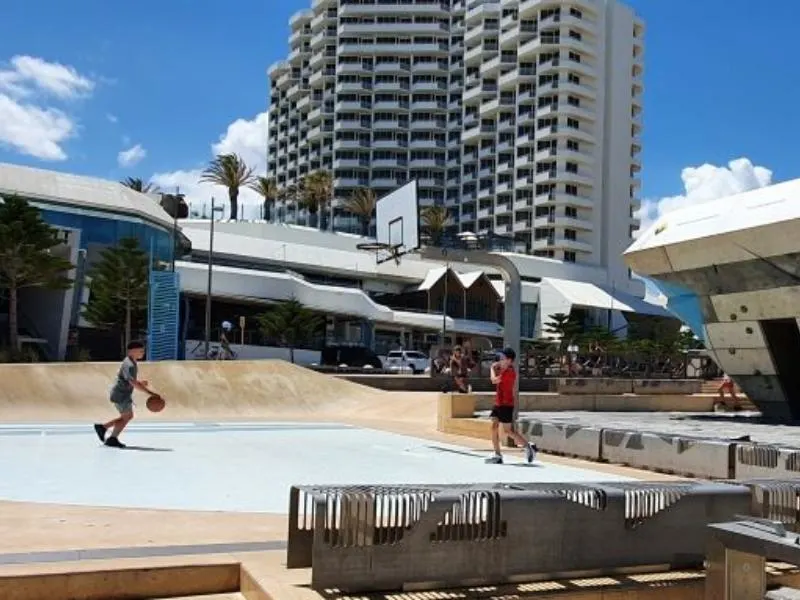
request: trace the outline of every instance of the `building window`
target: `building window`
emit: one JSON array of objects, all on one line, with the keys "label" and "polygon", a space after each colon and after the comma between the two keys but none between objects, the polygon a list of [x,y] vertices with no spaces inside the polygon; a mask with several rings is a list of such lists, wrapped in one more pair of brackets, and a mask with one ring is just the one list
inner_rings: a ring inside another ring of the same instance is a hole
[{"label": "building window", "polygon": [[580,63],[581,61],[581,55],[578,53],[571,51],[570,51],[568,55],[569,60],[575,62]]},{"label": "building window", "polygon": [[574,140],[567,140],[566,145],[567,150],[578,152],[579,150],[579,142]]},{"label": "building window", "polygon": [[580,105],[580,99],[577,97],[571,95],[567,97],[567,103],[572,106],[579,107]]},{"label": "building window", "polygon": [[580,129],[580,122],[576,119],[572,118],[568,118],[567,121],[566,126],[569,128],[576,129]]},{"label": "building window", "polygon": [[565,194],[573,196],[577,196],[578,194],[578,189],[577,185],[571,184],[566,184],[565,187]]},{"label": "building window", "polygon": [[580,85],[581,80],[579,76],[575,74],[569,72],[568,77],[568,83],[578,85]]},{"label": "building window", "polygon": [[569,218],[577,218],[577,210],[575,207],[571,207],[567,206],[569,207],[565,207],[565,216]]},{"label": "building window", "polygon": [[576,239],[576,231],[573,229],[565,229],[564,232],[564,238],[567,240],[575,241]]},{"label": "building window", "polygon": [[576,253],[573,251],[564,251],[564,261],[567,262],[576,262]]},{"label": "building window", "polygon": [[569,173],[577,174],[578,172],[578,164],[576,163],[571,162],[567,162],[565,166],[566,171]]},{"label": "building window", "polygon": [[582,34],[579,32],[574,30],[570,30],[569,33],[569,37],[578,41],[582,40]]},{"label": "building window", "polygon": [[574,7],[571,7],[569,12],[570,16],[580,19],[582,18],[582,12],[578,9]]}]

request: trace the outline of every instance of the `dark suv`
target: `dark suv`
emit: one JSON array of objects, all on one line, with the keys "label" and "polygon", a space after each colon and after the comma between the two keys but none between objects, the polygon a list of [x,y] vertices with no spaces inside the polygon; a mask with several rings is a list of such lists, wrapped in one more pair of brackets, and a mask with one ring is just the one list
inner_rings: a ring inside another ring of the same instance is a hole
[{"label": "dark suv", "polygon": [[321,366],[339,367],[341,364],[351,368],[362,368],[368,365],[373,368],[382,370],[383,366],[379,357],[369,348],[358,346],[335,345],[323,348],[320,361]]}]

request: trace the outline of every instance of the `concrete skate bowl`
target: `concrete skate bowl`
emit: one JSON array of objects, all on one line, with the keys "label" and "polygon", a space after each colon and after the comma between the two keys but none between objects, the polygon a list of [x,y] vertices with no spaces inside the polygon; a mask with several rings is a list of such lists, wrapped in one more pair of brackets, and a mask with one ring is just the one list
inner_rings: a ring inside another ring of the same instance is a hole
[{"label": "concrete skate bowl", "polygon": [[[141,363],[139,375],[168,400],[167,410],[157,414],[144,410],[144,394],[135,394],[139,418],[172,420],[179,419],[270,419],[313,418],[324,420],[347,417],[378,420],[385,417],[402,420],[418,417],[435,420],[435,403],[424,395],[388,393],[319,373],[279,360],[255,361],[192,361]],[[115,363],[0,364],[0,421],[82,420],[104,418],[109,412],[108,391],[118,369]]]}]

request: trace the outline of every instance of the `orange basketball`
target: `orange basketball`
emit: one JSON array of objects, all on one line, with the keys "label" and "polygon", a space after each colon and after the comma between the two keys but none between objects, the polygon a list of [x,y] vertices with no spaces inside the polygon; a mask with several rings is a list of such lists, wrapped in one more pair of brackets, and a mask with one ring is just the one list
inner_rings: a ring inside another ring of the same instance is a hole
[{"label": "orange basketball", "polygon": [[154,394],[149,396],[147,400],[146,405],[149,411],[154,412],[158,412],[162,411],[166,407],[166,403],[162,397],[158,394]]}]

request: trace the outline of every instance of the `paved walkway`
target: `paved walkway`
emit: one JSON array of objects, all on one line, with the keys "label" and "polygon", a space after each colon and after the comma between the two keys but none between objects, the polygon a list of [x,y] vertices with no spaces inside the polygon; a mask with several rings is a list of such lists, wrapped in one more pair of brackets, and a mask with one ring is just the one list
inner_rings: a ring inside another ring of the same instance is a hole
[{"label": "paved walkway", "polygon": [[455,445],[357,427],[327,423],[160,423],[135,424],[122,436],[129,448],[121,451],[101,446],[90,426],[73,424],[21,425],[0,425],[0,499],[8,500],[112,507],[286,514],[288,506],[288,491],[292,484],[423,483],[622,481],[627,477],[566,466],[537,462],[529,466],[514,453],[503,466],[483,464],[487,453]]}]

